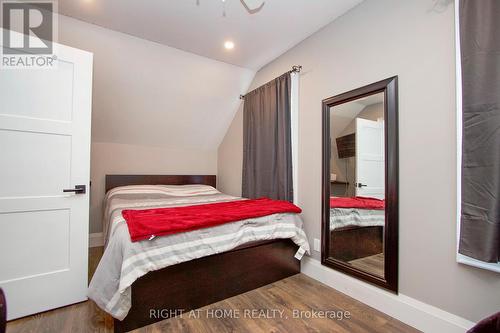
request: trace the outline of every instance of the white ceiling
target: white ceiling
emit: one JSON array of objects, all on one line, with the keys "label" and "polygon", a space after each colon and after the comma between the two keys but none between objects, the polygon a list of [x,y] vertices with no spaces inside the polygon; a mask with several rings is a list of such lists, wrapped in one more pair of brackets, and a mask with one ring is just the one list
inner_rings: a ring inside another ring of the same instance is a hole
[{"label": "white ceiling", "polygon": [[365,107],[366,106],[356,101],[343,104],[334,107],[330,109],[330,127],[331,137],[334,138],[338,137]]},{"label": "white ceiling", "polygon": [[358,115],[362,111],[367,107],[374,104],[383,103],[384,99],[384,93],[379,93],[362,98],[346,103],[336,106],[330,109],[331,112],[330,117],[331,136],[336,137],[340,135],[347,127]]},{"label": "white ceiling", "polygon": [[94,54],[93,71],[92,142],[106,142],[177,149],[209,150],[215,151],[223,137],[240,103],[239,94],[246,92],[254,75],[252,70],[224,63],[166,46],[126,35],[64,16],[59,16],[59,43],[89,51]]},{"label": "white ceiling", "polygon": [[353,103],[357,103],[361,104],[365,106],[369,106],[374,104],[383,103],[384,101],[384,94],[382,93],[378,93],[373,95],[372,95],[353,101]]},{"label": "white ceiling", "polygon": [[[223,5],[221,0],[149,0],[145,1],[133,0],[58,0],[59,13],[90,23],[207,57],[254,70],[259,69],[295,45],[364,0],[266,0],[264,7],[257,13],[250,15],[238,0],[226,0],[226,17],[222,17]],[[224,49],[223,44],[226,39],[232,39],[236,46],[231,52]]]}]

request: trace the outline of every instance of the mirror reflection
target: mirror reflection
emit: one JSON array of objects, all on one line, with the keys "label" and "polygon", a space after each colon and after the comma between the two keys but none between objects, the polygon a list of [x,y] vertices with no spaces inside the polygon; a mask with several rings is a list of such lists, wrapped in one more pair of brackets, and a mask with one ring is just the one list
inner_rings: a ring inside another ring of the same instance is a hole
[{"label": "mirror reflection", "polygon": [[385,178],[385,161],[384,152],[385,146],[384,123],[384,92],[375,94],[344,103],[330,108],[330,190],[329,257],[336,259],[375,276],[384,277]]}]

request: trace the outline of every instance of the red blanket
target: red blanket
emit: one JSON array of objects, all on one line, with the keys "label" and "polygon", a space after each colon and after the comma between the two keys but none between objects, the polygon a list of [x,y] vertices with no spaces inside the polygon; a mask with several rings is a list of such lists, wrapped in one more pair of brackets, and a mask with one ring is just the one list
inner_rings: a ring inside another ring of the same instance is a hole
[{"label": "red blanket", "polygon": [[384,210],[385,206],[385,200],[367,197],[356,197],[330,197],[330,208],[354,208],[365,209],[380,210]]},{"label": "red blanket", "polygon": [[265,198],[250,200],[243,200],[228,202],[197,205],[171,208],[162,208],[142,210],[123,210],[122,214],[127,223],[132,242],[150,238],[152,236],[160,236],[184,232],[218,225],[230,222],[259,217],[280,213],[301,213],[301,209],[293,204],[286,201],[274,200]]}]

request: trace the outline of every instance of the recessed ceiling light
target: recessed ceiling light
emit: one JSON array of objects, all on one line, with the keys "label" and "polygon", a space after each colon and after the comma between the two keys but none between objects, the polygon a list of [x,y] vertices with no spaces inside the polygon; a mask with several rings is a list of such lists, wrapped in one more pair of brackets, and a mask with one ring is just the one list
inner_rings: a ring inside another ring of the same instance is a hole
[{"label": "recessed ceiling light", "polygon": [[229,50],[233,49],[235,45],[234,46],[234,42],[230,41],[226,41],[224,44],[224,47],[228,50]]}]

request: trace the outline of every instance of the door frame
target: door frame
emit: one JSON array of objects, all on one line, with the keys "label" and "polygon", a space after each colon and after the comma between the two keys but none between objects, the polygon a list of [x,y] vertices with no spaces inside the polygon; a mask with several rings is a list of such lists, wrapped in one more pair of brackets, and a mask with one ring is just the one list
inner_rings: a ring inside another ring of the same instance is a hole
[{"label": "door frame", "polygon": [[[322,194],[321,263],[324,265],[396,293],[398,293],[398,243],[399,205],[398,201],[399,195],[399,153],[398,130],[398,75],[383,80],[322,100],[323,123],[322,130]],[[384,254],[385,254],[384,277],[377,276],[353,267],[345,262],[329,257],[330,234],[329,230],[330,210],[330,157],[331,151],[330,128],[330,108],[342,104],[377,93],[384,93],[384,127],[385,149],[385,201]]]}]

